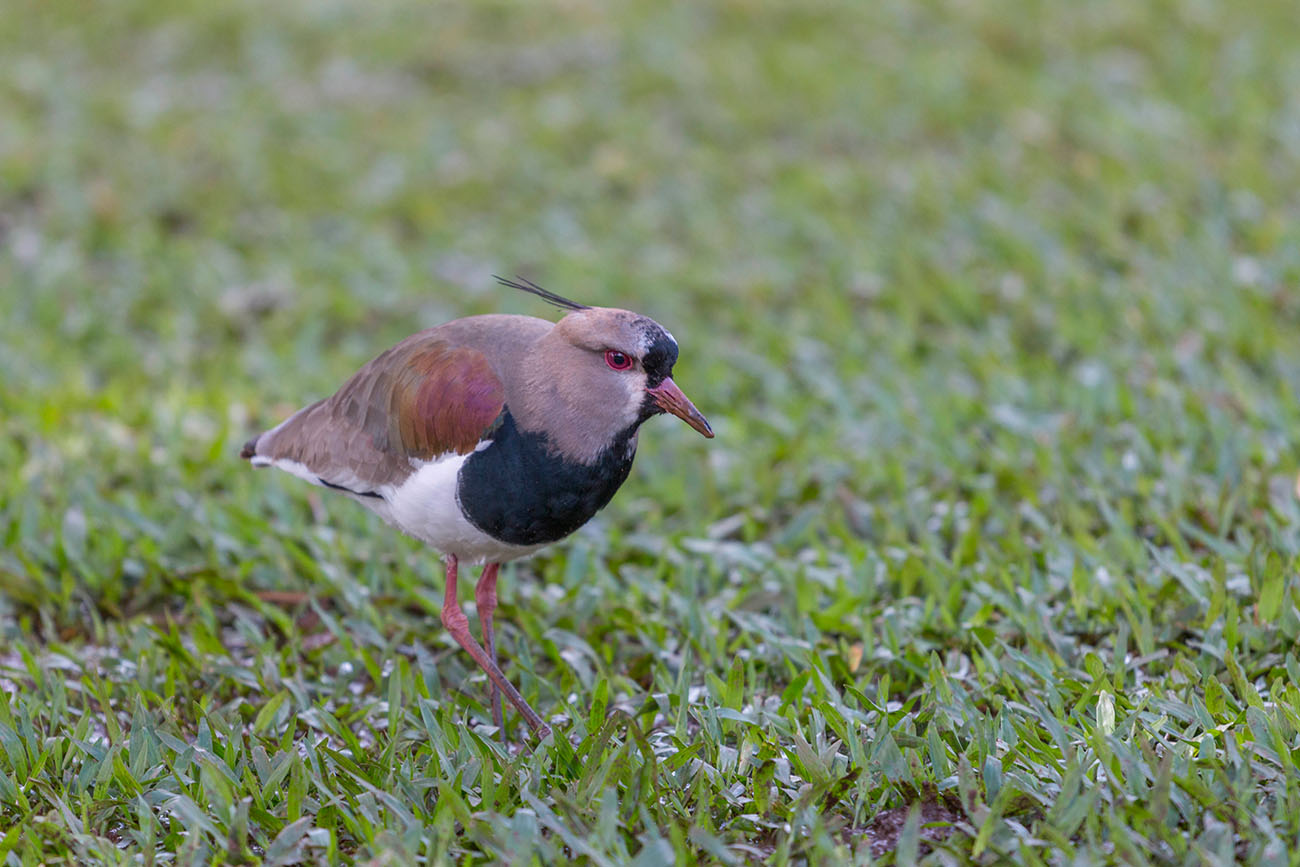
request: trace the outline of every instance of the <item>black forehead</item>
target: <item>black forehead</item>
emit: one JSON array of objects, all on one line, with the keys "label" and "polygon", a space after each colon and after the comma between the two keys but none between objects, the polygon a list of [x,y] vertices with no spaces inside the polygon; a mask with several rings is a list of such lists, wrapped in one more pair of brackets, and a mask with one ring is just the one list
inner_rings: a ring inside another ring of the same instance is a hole
[{"label": "black forehead", "polygon": [[641,333],[642,345],[647,347],[642,357],[643,366],[649,373],[662,372],[665,376],[670,374],[678,356],[678,347],[674,339],[657,323],[647,318],[643,318],[636,324]]}]

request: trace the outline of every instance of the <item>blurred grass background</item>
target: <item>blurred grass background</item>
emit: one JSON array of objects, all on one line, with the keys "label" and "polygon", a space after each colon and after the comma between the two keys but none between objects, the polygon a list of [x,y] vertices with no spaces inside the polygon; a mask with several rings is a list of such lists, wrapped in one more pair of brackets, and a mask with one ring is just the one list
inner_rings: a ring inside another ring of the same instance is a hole
[{"label": "blurred grass background", "polygon": [[[5,864],[133,860],[288,862],[363,859],[616,863],[967,860],[1282,863],[1300,844],[1300,542],[1295,485],[1300,375],[1300,8],[1291,2],[772,2],[660,3],[12,2],[0,19],[0,830]],[[570,542],[506,571],[502,615],[509,674],[564,735],[531,755],[501,750],[485,727],[485,683],[437,624],[441,582],[436,557],[354,507],[289,479],[251,473],[234,455],[245,437],[337,387],[356,367],[409,332],[461,315],[497,311],[554,314],[493,284],[491,273],[522,274],[578,300],[647,312],[682,342],[677,379],[719,430],[711,443],[665,420],[648,426],[632,478],[609,508]]]}]

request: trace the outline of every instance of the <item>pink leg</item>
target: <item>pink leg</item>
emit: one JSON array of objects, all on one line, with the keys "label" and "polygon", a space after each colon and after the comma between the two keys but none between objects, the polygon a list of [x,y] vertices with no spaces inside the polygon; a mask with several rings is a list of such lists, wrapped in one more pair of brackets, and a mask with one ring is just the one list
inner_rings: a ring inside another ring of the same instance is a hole
[{"label": "pink leg", "polygon": [[544,738],[551,733],[550,728],[528,704],[522,696],[505,677],[479,644],[475,641],[470,632],[467,619],[457,601],[458,562],[455,556],[448,554],[446,572],[446,587],[441,617],[442,623],[451,633],[459,645],[470,654],[475,661],[518,710],[532,730]]},{"label": "pink leg", "polygon": [[[484,567],[475,588],[476,605],[483,632],[483,644],[487,655],[495,665],[498,658],[495,645],[494,632],[494,615],[497,605],[496,586],[500,563],[488,563]],[[498,728],[502,741],[507,740],[507,733],[505,728],[500,691],[493,681],[490,691],[490,700],[494,723]]]}]

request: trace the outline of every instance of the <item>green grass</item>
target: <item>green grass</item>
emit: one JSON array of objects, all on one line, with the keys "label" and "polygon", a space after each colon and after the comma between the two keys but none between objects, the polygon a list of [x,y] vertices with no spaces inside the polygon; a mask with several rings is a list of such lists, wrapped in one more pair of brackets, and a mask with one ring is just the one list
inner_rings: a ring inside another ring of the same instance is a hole
[{"label": "green grass", "polygon": [[[588,864],[912,862],[1286,864],[1300,847],[1300,451],[1300,73],[1296,3],[1118,2],[570,3],[63,3],[14,0],[0,25],[0,863],[449,863]],[[491,737],[485,680],[438,624],[442,577],[437,556],[341,499],[238,461],[238,445],[412,330],[472,312],[550,312],[493,284],[492,273],[520,273],[585,302],[630,307],[660,319],[683,345],[677,378],[719,431],[707,442],[671,418],[647,425],[633,476],[611,506],[571,540],[504,571],[499,627],[509,675],[557,731],[534,752],[507,750]]]}]

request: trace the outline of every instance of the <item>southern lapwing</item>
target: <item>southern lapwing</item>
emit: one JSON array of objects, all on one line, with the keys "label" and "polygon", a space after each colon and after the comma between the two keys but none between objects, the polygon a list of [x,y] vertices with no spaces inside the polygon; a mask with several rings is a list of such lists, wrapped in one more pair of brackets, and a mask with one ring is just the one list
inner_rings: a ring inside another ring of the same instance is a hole
[{"label": "southern lapwing", "polygon": [[[671,412],[707,438],[714,436],[710,424],[670,378],[679,348],[671,334],[653,320],[627,310],[583,306],[531,283],[499,279],[502,283],[540,297],[568,311],[558,323],[523,315],[486,315],[463,318],[413,334],[366,364],[330,397],[299,410],[281,424],[245,443],[241,455],[257,467],[275,467],[356,500],[401,530],[439,550],[446,557],[446,583],[441,622],[489,677],[494,722],[505,737],[500,692],[504,692],[534,731],[544,738],[550,730],[497,666],[493,624],[498,566],[570,535],[607,504],[631,471],[640,425],[655,414]],[[458,563],[485,564],[474,592],[485,644],[477,644],[457,600]]]}]

